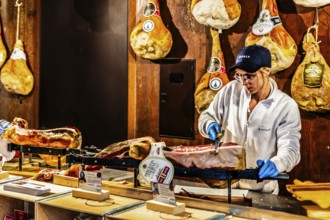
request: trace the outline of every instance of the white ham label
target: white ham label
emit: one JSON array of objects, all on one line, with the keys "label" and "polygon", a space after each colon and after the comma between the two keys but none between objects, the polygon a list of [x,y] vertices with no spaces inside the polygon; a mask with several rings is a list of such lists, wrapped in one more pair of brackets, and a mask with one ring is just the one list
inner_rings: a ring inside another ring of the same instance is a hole
[{"label": "white ham label", "polygon": [[260,12],[259,17],[256,22],[252,27],[252,33],[258,36],[267,34],[271,32],[274,26],[274,24],[271,18],[271,17],[270,13],[268,9],[265,9]]},{"label": "white ham label", "polygon": [[164,184],[170,184],[173,178],[174,174],[174,168],[171,162],[166,159],[163,153],[163,148],[166,144],[163,142],[157,142],[152,144],[150,152],[148,156],[143,160],[141,162],[139,166],[139,171],[138,180],[143,183],[147,185],[151,185],[151,182],[156,182]]},{"label": "white ham label", "polygon": [[14,60],[16,60],[21,59],[26,60],[26,53],[25,55],[24,51],[20,50],[19,48],[15,48],[12,53],[10,58]]}]

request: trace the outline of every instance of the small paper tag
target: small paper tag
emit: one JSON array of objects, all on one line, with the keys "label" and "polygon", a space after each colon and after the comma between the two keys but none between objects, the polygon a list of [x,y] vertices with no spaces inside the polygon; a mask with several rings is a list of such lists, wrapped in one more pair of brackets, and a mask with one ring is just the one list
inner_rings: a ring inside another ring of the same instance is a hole
[{"label": "small paper tag", "polygon": [[80,170],[79,173],[79,177],[78,184],[79,188],[92,191],[101,192],[102,188],[102,179],[101,172],[97,172]]},{"label": "small paper tag", "polygon": [[152,182],[151,186],[152,184],[153,199],[157,201],[172,205],[176,205],[176,201],[174,191],[170,189],[170,185],[166,184],[156,183],[158,182]]}]

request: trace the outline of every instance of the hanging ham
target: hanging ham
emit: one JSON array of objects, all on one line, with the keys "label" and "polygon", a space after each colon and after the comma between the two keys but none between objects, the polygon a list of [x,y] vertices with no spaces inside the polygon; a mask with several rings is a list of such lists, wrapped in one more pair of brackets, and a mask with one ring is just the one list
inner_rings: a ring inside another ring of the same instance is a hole
[{"label": "hanging ham", "polygon": [[241,13],[241,7],[237,0],[193,0],[191,6],[191,11],[197,22],[204,25],[209,26],[213,28],[221,30],[228,29],[237,23],[240,17]]},{"label": "hanging ham", "polygon": [[219,34],[217,30],[211,28],[210,32],[212,37],[212,56],[206,73],[203,75],[198,84],[194,94],[195,98],[195,107],[198,113],[200,113],[206,109],[207,109],[214,97],[221,88],[229,82],[225,67],[224,57],[223,53],[221,49],[220,40]]},{"label": "hanging ham", "polygon": [[289,68],[294,61],[297,51],[297,46],[294,40],[290,35],[284,28],[280,19],[277,5],[275,0],[263,0],[262,3],[261,11],[256,23],[253,25],[252,30],[247,36],[245,42],[246,46],[257,44],[265,47],[269,49],[271,53],[272,58],[272,62],[271,73],[276,73],[283,70]]},{"label": "hanging ham", "polygon": [[173,43],[172,36],[170,32],[164,24],[160,15],[159,4],[157,0],[148,0],[142,17],[138,23],[133,29],[130,36],[130,44],[133,50],[137,56],[142,58],[154,60],[161,59],[165,57],[170,51]]},{"label": "hanging ham", "polygon": [[29,69],[26,62],[26,55],[24,51],[23,44],[21,40],[17,40],[15,44],[14,49],[9,60],[6,62],[1,71],[0,79],[5,88],[8,92],[23,95],[28,95],[32,91],[34,83],[34,79],[33,75]]},{"label": "hanging ham", "polygon": [[319,46],[312,33],[308,32],[304,37],[303,42],[303,48],[306,54],[302,62],[298,67],[294,74],[292,81],[291,88],[291,92],[292,96],[298,104],[301,109],[312,112],[326,112],[330,111],[330,69],[324,58],[320,52]]},{"label": "hanging ham", "polygon": [[304,6],[305,7],[319,7],[324,6],[328,4],[330,4],[330,0],[294,0],[295,4]]},{"label": "hanging ham", "polygon": [[1,31],[2,29],[0,25],[0,68],[2,67],[4,63],[7,58],[7,53],[6,49],[2,40],[2,33]]}]

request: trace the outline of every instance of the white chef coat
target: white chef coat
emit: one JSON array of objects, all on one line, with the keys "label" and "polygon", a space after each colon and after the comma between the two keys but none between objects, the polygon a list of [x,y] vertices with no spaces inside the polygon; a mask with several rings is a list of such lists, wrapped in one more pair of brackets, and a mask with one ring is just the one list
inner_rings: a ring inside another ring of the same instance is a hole
[{"label": "white chef coat", "polygon": [[[256,161],[259,159],[269,159],[274,162],[279,172],[289,172],[300,162],[300,138],[301,122],[299,109],[297,104],[291,97],[279,90],[274,80],[270,78],[271,92],[266,99],[258,103],[248,117],[247,114],[251,96],[244,88],[241,82],[234,80],[230,82],[219,91],[210,105],[208,109],[201,113],[198,122],[199,130],[202,136],[208,137],[207,130],[208,126],[213,122],[220,124],[221,128],[224,132],[223,142],[233,142],[243,146],[246,154],[246,168],[257,168]],[[263,191],[264,192],[273,192],[278,191],[278,186],[277,181],[271,180],[265,180],[259,183],[254,180],[240,180],[238,184],[240,188]]]}]

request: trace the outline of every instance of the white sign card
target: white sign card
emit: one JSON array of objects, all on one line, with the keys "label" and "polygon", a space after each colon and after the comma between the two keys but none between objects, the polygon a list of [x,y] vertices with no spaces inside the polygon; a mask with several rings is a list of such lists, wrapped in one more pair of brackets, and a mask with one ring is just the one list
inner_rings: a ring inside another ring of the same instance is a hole
[{"label": "white sign card", "polygon": [[79,188],[92,191],[101,192],[102,188],[102,177],[101,172],[79,170],[79,177],[78,182]]},{"label": "white sign card", "polygon": [[151,182],[153,195],[153,199],[157,201],[172,205],[176,205],[176,201],[174,191],[169,187],[171,186],[167,184],[163,184],[155,182]]}]

